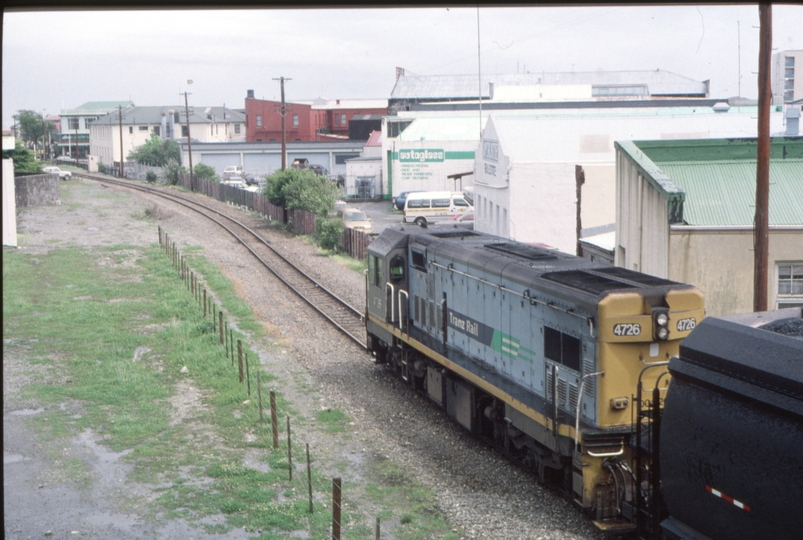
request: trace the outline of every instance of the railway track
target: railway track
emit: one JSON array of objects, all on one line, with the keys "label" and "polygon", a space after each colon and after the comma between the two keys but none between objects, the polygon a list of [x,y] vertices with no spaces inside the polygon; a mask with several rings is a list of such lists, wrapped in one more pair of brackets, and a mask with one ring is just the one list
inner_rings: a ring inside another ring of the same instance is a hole
[{"label": "railway track", "polygon": [[256,232],[234,218],[189,197],[153,187],[92,174],[76,174],[75,176],[135,190],[165,199],[185,207],[205,217],[224,229],[244,247],[264,268],[270,272],[339,331],[365,349],[365,338],[364,313],[347,303],[295,265]]}]

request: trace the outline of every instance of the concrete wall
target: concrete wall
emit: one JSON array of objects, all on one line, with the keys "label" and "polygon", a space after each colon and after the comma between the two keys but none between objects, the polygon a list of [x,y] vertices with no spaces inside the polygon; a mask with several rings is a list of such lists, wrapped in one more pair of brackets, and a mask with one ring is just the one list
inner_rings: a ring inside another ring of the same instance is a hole
[{"label": "concrete wall", "polygon": [[2,242],[4,246],[17,246],[16,209],[15,191],[14,170],[13,161],[10,159],[2,159]]},{"label": "concrete wall", "polygon": [[[705,297],[706,315],[713,316],[749,312],[753,310],[753,284],[754,268],[753,231],[749,229],[706,229],[676,226],[672,228],[670,239],[671,258],[669,262],[669,279],[695,285],[702,291]],[[777,263],[803,262],[803,228],[785,230],[771,229],[769,237],[769,257],[767,291],[769,309],[775,309],[777,299]]]},{"label": "concrete wall", "polygon": [[17,207],[60,205],[60,189],[58,176],[49,174],[38,174],[40,175],[22,176],[15,178],[15,199]]}]

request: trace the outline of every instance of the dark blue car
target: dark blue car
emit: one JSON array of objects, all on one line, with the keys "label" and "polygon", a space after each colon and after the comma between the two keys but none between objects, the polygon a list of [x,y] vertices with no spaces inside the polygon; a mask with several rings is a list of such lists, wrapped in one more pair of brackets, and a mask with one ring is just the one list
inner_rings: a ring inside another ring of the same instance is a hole
[{"label": "dark blue car", "polygon": [[407,197],[410,193],[420,192],[420,190],[416,190],[412,191],[406,191],[401,193],[393,199],[393,203],[398,210],[403,210],[404,208]]}]

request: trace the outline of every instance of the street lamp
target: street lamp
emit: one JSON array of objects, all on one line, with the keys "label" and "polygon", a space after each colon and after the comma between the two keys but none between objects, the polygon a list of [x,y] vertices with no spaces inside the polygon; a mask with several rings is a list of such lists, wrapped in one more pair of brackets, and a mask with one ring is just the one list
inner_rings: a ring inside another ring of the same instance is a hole
[{"label": "street lamp", "polygon": [[[190,185],[191,192],[194,191],[193,173],[192,166],[191,136],[190,135],[190,123],[188,105],[188,92],[184,91],[185,105],[185,112],[187,132],[188,152],[189,163]],[[191,80],[187,80],[188,85],[191,85],[193,81]]]}]

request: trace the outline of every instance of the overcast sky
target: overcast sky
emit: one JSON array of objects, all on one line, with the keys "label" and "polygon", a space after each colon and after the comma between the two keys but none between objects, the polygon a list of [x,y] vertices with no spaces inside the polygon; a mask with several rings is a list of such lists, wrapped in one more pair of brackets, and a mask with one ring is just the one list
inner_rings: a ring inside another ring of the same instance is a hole
[{"label": "overcast sky", "polygon": [[[701,6],[649,6],[461,8],[245,10],[5,12],[3,21],[2,66],[3,129],[7,128],[18,110],[29,109],[49,115],[93,101],[132,100],[137,106],[179,105],[179,92],[190,91],[190,105],[243,108],[247,89],[253,89],[257,98],[280,99],[278,77],[286,77],[286,100],[388,98],[394,86],[396,66],[421,75],[612,70],[666,70],[700,81],[710,79],[712,97],[757,96],[759,30],[757,6]],[[803,49],[803,5],[777,5],[773,7],[773,48],[777,50]]]}]

